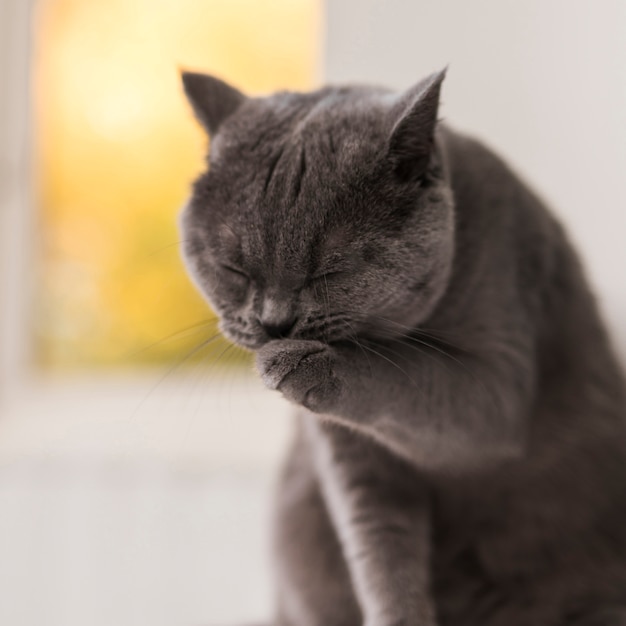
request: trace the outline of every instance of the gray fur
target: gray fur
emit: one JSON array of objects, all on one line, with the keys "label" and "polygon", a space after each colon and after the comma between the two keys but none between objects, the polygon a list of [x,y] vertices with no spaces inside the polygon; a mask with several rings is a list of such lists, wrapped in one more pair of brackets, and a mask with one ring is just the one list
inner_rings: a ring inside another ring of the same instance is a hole
[{"label": "gray fur", "polygon": [[221,328],[228,338],[254,351],[261,379],[296,404],[298,428],[278,493],[276,533],[277,626],[575,626],[626,625],[626,392],[623,378],[578,261],[562,229],[540,201],[501,160],[481,144],[435,122],[443,71],[403,94],[367,87],[329,87],[310,93],[278,93],[265,98],[246,98],[217,79],[195,75],[187,95],[211,136],[210,167],[196,182],[182,221],[187,267],[221,318]]}]

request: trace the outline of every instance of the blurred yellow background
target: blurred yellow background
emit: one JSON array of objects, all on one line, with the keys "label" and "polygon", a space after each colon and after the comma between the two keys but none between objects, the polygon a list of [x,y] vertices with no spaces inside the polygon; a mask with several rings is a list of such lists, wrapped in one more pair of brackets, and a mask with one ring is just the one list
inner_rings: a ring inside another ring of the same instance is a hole
[{"label": "blurred yellow background", "polygon": [[[179,67],[214,73],[253,95],[281,88],[308,89],[317,82],[320,63],[321,2],[314,0],[127,0],[45,0],[40,3],[36,26],[35,75],[37,201],[41,209],[39,251],[40,290],[37,311],[38,360],[49,370],[175,361],[216,332],[212,315],[185,275],[178,248],[177,214],[186,197],[189,183],[201,168],[207,140],[193,119],[180,87]],[[211,353],[219,355],[224,343]]]}]

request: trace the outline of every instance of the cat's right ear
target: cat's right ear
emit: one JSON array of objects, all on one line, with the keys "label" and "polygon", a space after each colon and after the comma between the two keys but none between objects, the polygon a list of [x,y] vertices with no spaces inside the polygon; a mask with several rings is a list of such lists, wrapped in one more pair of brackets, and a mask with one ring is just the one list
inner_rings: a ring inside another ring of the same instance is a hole
[{"label": "cat's right ear", "polygon": [[391,111],[391,121],[393,125],[389,138],[388,153],[396,173],[403,181],[418,181],[427,170],[434,144],[434,136],[437,120],[441,85],[445,77],[446,69],[431,74],[401,96]]},{"label": "cat's right ear", "polygon": [[246,99],[245,95],[235,88],[215,77],[201,73],[182,71],[181,76],[185,93],[198,120],[210,135],[214,135],[224,120],[234,113]]}]

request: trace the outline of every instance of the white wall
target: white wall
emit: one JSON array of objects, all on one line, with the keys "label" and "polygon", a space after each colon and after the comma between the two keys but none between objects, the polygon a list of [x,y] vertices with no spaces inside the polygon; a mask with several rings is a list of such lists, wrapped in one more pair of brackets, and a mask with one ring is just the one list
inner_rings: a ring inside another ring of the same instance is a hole
[{"label": "white wall", "polygon": [[325,68],[326,79],[331,82],[374,82],[404,89],[428,72],[450,64],[443,94],[442,116],[453,126],[481,137],[498,150],[540,191],[566,223],[584,255],[589,271],[623,354],[626,354],[626,179],[626,3],[622,0],[471,0],[327,0],[328,26]]}]

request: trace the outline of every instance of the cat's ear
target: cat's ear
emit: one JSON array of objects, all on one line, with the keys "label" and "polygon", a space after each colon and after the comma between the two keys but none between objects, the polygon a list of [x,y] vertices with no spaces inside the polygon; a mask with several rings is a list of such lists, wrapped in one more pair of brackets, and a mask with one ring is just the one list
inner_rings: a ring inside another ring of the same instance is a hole
[{"label": "cat's ear", "polygon": [[389,139],[388,154],[396,173],[401,180],[408,181],[419,180],[427,170],[434,141],[434,135],[437,119],[441,85],[447,69],[433,73],[402,94],[391,112],[392,128]]},{"label": "cat's ear", "polygon": [[224,120],[235,112],[246,99],[246,96],[236,89],[223,81],[207,74],[183,71],[181,77],[185,93],[197,118],[210,135],[214,135]]}]

